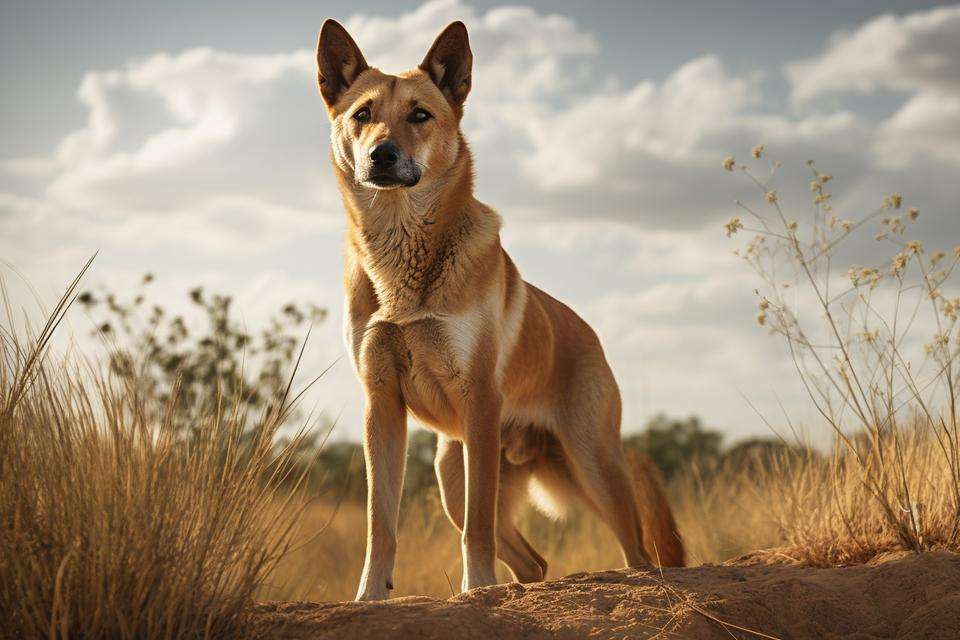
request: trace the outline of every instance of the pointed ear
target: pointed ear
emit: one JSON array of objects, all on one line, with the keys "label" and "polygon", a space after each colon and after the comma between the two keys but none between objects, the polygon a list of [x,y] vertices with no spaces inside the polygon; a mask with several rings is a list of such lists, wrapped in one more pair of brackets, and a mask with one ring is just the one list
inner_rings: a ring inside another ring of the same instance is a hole
[{"label": "pointed ear", "polygon": [[436,39],[419,68],[427,73],[453,106],[459,111],[471,88],[472,58],[467,30],[463,22],[457,21],[447,26]]},{"label": "pointed ear", "polygon": [[320,91],[324,100],[328,107],[333,107],[340,96],[356,79],[363,71],[369,68],[359,48],[343,26],[334,20],[328,19],[324,23],[320,31],[317,48],[318,78]]}]

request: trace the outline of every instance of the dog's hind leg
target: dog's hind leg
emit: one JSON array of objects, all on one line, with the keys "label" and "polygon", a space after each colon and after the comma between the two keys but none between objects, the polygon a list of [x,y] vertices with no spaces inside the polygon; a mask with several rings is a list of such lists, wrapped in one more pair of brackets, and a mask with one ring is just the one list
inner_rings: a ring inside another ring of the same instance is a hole
[{"label": "dog's hind leg", "polygon": [[[645,568],[650,566],[650,560],[644,548],[643,531],[633,485],[633,480],[618,438],[608,437],[611,431],[603,427],[583,425],[579,428],[559,430],[557,434],[564,452],[565,461],[570,469],[572,479],[579,487],[587,503],[610,528],[619,541],[626,565],[633,568]],[[618,436],[619,428],[613,432]]]},{"label": "dog's hind leg", "polygon": [[517,511],[528,499],[528,486],[531,473],[529,467],[514,465],[502,457],[501,464],[501,478],[498,515],[498,555],[507,565],[518,582],[525,583],[543,581],[547,571],[547,562],[529,543],[516,526]]},{"label": "dog's hind leg", "polygon": [[[514,520],[516,508],[525,494],[530,471],[501,459],[497,520],[497,555],[508,567],[518,582],[529,583],[543,580],[547,569],[547,563],[533,548],[516,527]],[[462,443],[441,436],[438,440],[435,468],[445,512],[454,526],[462,533],[464,516],[464,464]]]}]

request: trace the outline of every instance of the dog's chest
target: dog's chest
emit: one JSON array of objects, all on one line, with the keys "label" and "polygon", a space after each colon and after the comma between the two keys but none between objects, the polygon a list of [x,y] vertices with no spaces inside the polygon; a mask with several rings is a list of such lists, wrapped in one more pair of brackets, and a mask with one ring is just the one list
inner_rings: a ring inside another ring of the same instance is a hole
[{"label": "dog's chest", "polygon": [[413,319],[428,315],[445,283],[455,260],[454,249],[449,242],[439,242],[430,237],[429,226],[421,223],[410,227],[398,227],[387,229],[375,235],[367,235],[365,245],[365,261],[369,267],[367,273],[375,289],[379,305],[378,316],[387,321],[406,323]]},{"label": "dog's chest", "polygon": [[475,373],[474,362],[482,329],[482,316],[477,310],[463,313],[427,318],[401,327],[403,347],[398,364],[402,394],[408,407],[422,422],[452,436],[458,435],[458,425],[464,402],[476,391],[471,381]]}]

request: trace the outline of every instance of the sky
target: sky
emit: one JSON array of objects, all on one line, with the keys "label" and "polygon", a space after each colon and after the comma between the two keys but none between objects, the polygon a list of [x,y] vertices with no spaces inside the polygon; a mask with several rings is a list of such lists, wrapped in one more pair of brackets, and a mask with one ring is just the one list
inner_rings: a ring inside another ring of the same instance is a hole
[{"label": "sky", "polygon": [[[460,18],[468,26],[476,66],[463,126],[477,160],[477,196],[503,216],[503,242],[526,279],[568,303],[591,323],[600,335],[624,396],[624,431],[636,431],[657,413],[698,416],[733,439],[770,433],[761,415],[777,427],[783,409],[798,422],[820,428],[781,344],[755,323],[757,277],[731,253],[742,244],[725,238],[722,226],[751,187],[720,168],[727,153],[744,160],[758,142],[784,164],[778,179],[786,206],[805,207],[808,157],[835,176],[835,207],[865,213],[893,190],[924,211],[921,239],[950,248],[960,240],[960,7],[920,2],[530,2],[519,4],[464,0],[335,3],[171,2],[6,2],[0,5],[0,270],[16,304],[39,318],[38,300],[49,307],[90,254],[99,253],[85,286],[127,290],[147,271],[156,275],[151,294],[171,307],[186,306],[186,291],[196,285],[233,295],[246,326],[256,330],[287,301],[311,302],[330,309],[330,318],[313,332],[303,374],[317,373],[344,354],[341,337],[341,250],[344,216],[328,159],[329,125],[316,87],[314,48],[318,29],[327,16],[342,20],[372,65],[393,72],[416,66],[443,25]],[[312,390],[308,402],[336,422],[335,437],[358,438],[363,396],[344,358]],[[95,319],[73,310],[67,327],[83,343]]]}]

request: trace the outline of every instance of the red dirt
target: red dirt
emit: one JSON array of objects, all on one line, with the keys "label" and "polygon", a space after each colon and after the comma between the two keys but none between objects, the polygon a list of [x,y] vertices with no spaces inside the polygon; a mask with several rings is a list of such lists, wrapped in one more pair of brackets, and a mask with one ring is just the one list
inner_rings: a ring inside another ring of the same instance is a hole
[{"label": "red dirt", "polygon": [[648,573],[625,570],[574,574],[558,580],[529,585],[509,584],[480,589],[445,600],[426,597],[406,597],[378,603],[340,603],[274,602],[257,605],[257,620],[271,639],[365,639],[369,638],[470,639],[610,639],[655,637],[713,639],[772,637],[779,638],[841,638],[860,640],[875,638],[960,638],[960,555],[939,551],[916,555],[901,555],[867,565],[828,569],[758,563],[758,557],[720,566],[705,566]]}]

